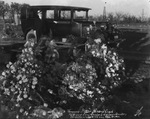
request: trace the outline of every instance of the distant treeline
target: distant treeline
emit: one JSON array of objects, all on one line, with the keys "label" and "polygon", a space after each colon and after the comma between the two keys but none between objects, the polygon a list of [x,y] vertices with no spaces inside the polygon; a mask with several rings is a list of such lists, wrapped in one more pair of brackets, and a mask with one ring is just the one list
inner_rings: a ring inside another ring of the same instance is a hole
[{"label": "distant treeline", "polygon": [[19,18],[21,11],[21,7],[24,6],[28,6],[30,5],[25,3],[21,4],[15,2],[11,2],[11,4],[9,4],[3,1],[0,1],[0,17],[6,21],[13,22],[14,22],[14,18],[16,14]]},{"label": "distant treeline", "polygon": [[128,14],[128,13],[117,12],[115,13],[109,13],[104,17],[103,15],[97,16],[90,16],[89,18],[93,20],[100,21],[104,21],[104,20],[119,24],[129,24],[132,23],[130,24],[137,23],[144,23],[142,24],[149,23],[150,22],[150,18],[143,17],[139,16],[140,17],[137,16]]}]

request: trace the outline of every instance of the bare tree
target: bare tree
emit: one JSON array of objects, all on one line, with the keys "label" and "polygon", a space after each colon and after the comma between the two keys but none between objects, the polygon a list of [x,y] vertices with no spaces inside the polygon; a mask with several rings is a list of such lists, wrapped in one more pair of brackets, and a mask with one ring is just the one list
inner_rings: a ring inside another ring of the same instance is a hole
[{"label": "bare tree", "polygon": [[115,15],[116,17],[116,21],[118,24],[121,20],[123,16],[123,13],[119,12],[118,11]]},{"label": "bare tree", "polygon": [[4,2],[5,1],[0,1],[0,17],[1,15],[4,20],[5,18],[5,17],[9,11],[10,9],[10,8],[9,4]]},{"label": "bare tree", "polygon": [[110,22],[114,22],[114,17],[115,19],[114,13],[108,13],[108,16],[107,17]]},{"label": "bare tree", "polygon": [[11,6],[10,4],[12,17],[13,21],[14,19],[14,15],[17,14],[17,17],[20,13],[21,8],[21,4],[15,2],[11,2]]}]

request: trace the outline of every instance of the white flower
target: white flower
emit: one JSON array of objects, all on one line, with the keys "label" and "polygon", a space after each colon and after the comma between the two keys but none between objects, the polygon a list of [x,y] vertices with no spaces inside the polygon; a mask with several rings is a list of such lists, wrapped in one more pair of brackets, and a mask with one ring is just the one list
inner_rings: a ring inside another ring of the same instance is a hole
[{"label": "white flower", "polygon": [[27,42],[23,45],[26,47],[29,45],[29,41],[25,41]]},{"label": "white flower", "polygon": [[25,90],[22,92],[25,94],[28,92]]},{"label": "white flower", "polygon": [[18,85],[15,85],[15,88],[18,89]]},{"label": "white flower", "polygon": [[116,56],[117,56],[116,52],[114,52],[113,55]]},{"label": "white flower", "polygon": [[114,82],[114,86],[117,86],[117,84],[118,83]]},{"label": "white flower", "polygon": [[116,73],[114,72],[116,71],[112,68],[110,68],[110,72]]},{"label": "white flower", "polygon": [[30,51],[30,54],[33,55],[33,51]]},{"label": "white flower", "polygon": [[32,85],[32,89],[35,89],[35,87],[36,86]]},{"label": "white flower", "polygon": [[33,81],[37,81],[37,77],[33,77]]},{"label": "white flower", "polygon": [[98,88],[96,88],[96,90],[99,94],[103,94],[101,90]]},{"label": "white flower", "polygon": [[93,78],[94,77],[90,76],[88,78],[91,82]]},{"label": "white flower", "polygon": [[74,76],[70,76],[69,79],[72,81],[74,78]]},{"label": "white flower", "polygon": [[106,98],[102,97],[99,99],[103,102],[106,100],[104,99]]},{"label": "white flower", "polygon": [[21,113],[25,110],[21,108],[20,111]]},{"label": "white flower", "polygon": [[32,100],[32,98],[30,97],[27,99]]},{"label": "white flower", "polygon": [[19,119],[19,115],[16,115],[16,119]]},{"label": "white flower", "polygon": [[27,59],[24,59],[24,62],[27,62]]},{"label": "white flower", "polygon": [[46,103],[43,104],[44,107],[48,107],[48,104]]},{"label": "white flower", "polygon": [[69,88],[72,89],[74,88],[73,85],[70,85]]},{"label": "white flower", "polygon": [[4,72],[2,72],[2,76],[4,76],[5,78],[6,74],[5,72]]},{"label": "white flower", "polygon": [[38,67],[37,63],[36,65],[35,63],[35,67]]},{"label": "white flower", "polygon": [[24,100],[20,97],[20,96],[19,94],[17,97],[17,102]]},{"label": "white flower", "polygon": [[32,84],[35,85],[37,84],[37,81],[33,81]]},{"label": "white flower", "polygon": [[33,41],[31,44],[31,47],[35,46],[34,45]]},{"label": "white flower", "polygon": [[43,111],[42,115],[45,116],[46,116],[46,111]]},{"label": "white flower", "polygon": [[85,97],[81,94],[76,98],[81,99],[83,100],[84,98]]},{"label": "white flower", "polygon": [[[24,53],[24,49],[23,48],[22,52],[23,54]],[[24,54],[20,55],[22,56]]]},{"label": "white flower", "polygon": [[21,105],[17,104],[14,106],[18,107]]},{"label": "white flower", "polygon": [[[22,77],[22,80],[26,79],[26,76],[24,74]],[[24,68],[24,70],[25,70],[25,69]]]},{"label": "white flower", "polygon": [[24,83],[28,82],[28,79],[26,78],[24,79],[23,80]]},{"label": "white flower", "polygon": [[15,74],[15,70],[11,70],[12,75],[14,72]]},{"label": "white flower", "polygon": [[83,78],[87,77],[86,76],[84,73],[82,73],[79,75]]},{"label": "white flower", "polygon": [[94,40],[97,44],[101,43],[101,39],[99,38]]},{"label": "white flower", "polygon": [[24,114],[27,115],[29,114],[26,110]]},{"label": "white flower", "polygon": [[19,84],[22,84],[22,80],[21,81],[20,79]]},{"label": "white flower", "polygon": [[113,77],[117,76],[117,74],[113,73],[112,76]]},{"label": "white flower", "polygon": [[92,95],[94,93],[91,91],[87,91],[87,95]]},{"label": "white flower", "polygon": [[98,52],[96,55],[96,57],[100,57],[101,54]]},{"label": "white flower", "polygon": [[104,51],[103,49],[103,55],[106,56],[107,50],[106,48]]},{"label": "white flower", "polygon": [[111,75],[110,73],[109,73],[107,73],[107,77],[109,77],[110,79]]},{"label": "white flower", "polygon": [[31,57],[27,59],[30,61],[32,61],[34,59]]},{"label": "white flower", "polygon": [[20,69],[24,72],[25,72],[25,68]]},{"label": "white flower", "polygon": [[9,63],[5,66],[8,68],[12,65]]},{"label": "white flower", "polygon": [[86,67],[86,69],[91,69],[93,67],[89,64],[87,64]]},{"label": "white flower", "polygon": [[12,62],[9,62],[9,65],[12,65]]},{"label": "white flower", "polygon": [[13,64],[12,66],[11,64],[10,69],[14,70],[15,68]]},{"label": "white flower", "polygon": [[83,92],[86,92],[86,88],[85,89],[84,87]]},{"label": "white flower", "polygon": [[22,92],[23,91],[19,90],[19,94],[22,94]]},{"label": "white flower", "polygon": [[11,91],[14,92],[15,90],[15,88],[13,87],[11,87]]},{"label": "white flower", "polygon": [[32,52],[32,48],[28,48],[29,52],[31,53]]},{"label": "white flower", "polygon": [[26,49],[25,47],[24,52],[28,52],[27,47]]},{"label": "white flower", "polygon": [[28,97],[27,94],[24,94],[23,97],[26,98]]},{"label": "white flower", "polygon": [[29,54],[26,54],[27,57],[29,57]]},{"label": "white flower", "polygon": [[103,49],[107,49],[107,47],[104,43],[101,47]]},{"label": "white flower", "polygon": [[112,59],[115,64],[116,62],[115,56],[111,56],[113,57],[110,59]]},{"label": "white flower", "polygon": [[53,91],[50,89],[48,89],[48,92],[51,94],[53,94]]},{"label": "white flower", "polygon": [[5,90],[4,94],[9,95],[10,95],[10,93],[9,89],[5,88],[4,90]]},{"label": "white flower", "polygon": [[31,73],[35,73],[35,70],[32,70]]},{"label": "white flower", "polygon": [[3,80],[4,77],[2,76],[0,76],[0,81]]}]

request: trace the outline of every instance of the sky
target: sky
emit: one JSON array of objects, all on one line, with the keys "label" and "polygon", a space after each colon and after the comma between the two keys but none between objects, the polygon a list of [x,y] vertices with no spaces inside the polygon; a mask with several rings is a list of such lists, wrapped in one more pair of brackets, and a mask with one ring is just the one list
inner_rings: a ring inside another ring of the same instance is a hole
[{"label": "sky", "polygon": [[27,3],[31,5],[69,5],[73,6],[88,7],[92,9],[90,12],[90,15],[102,15],[104,7],[105,5],[106,7],[106,13],[112,13],[110,12],[117,13],[115,12],[128,13],[132,15],[141,16],[142,16],[142,12],[143,13],[145,17],[150,17],[150,0],[2,0],[5,1],[7,3],[15,2],[20,3]]}]

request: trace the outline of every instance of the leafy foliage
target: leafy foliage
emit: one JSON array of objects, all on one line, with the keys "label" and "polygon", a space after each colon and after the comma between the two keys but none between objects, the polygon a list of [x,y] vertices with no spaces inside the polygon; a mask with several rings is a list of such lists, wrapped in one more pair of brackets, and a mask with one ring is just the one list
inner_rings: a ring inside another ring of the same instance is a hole
[{"label": "leafy foliage", "polygon": [[9,12],[10,8],[9,4],[4,2],[5,1],[0,1],[0,9],[1,13],[0,11],[0,16],[4,17],[2,18],[4,19],[6,14]]}]

